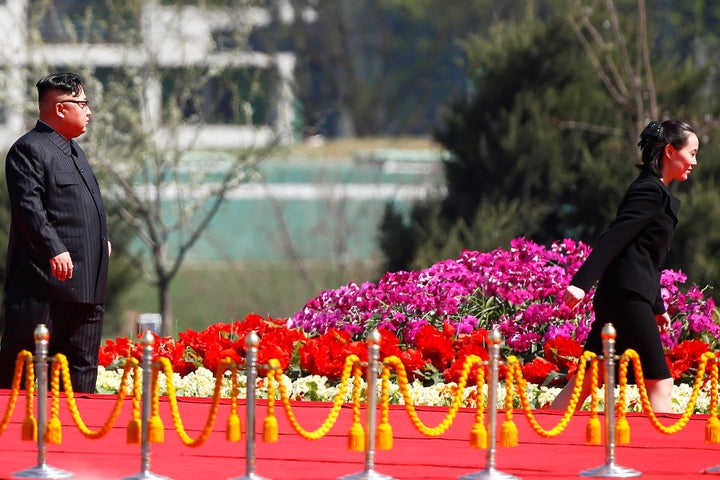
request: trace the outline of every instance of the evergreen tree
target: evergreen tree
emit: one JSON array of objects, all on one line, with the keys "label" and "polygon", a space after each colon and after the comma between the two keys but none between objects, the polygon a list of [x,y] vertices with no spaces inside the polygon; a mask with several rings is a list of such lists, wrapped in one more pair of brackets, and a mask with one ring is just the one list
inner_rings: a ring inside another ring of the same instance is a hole
[{"label": "evergreen tree", "polygon": [[[612,127],[617,121],[602,89],[585,62],[583,52],[566,23],[558,20],[546,23],[535,21],[514,25],[502,24],[492,32],[489,41],[477,36],[466,43],[471,68],[475,73],[473,98],[457,100],[449,106],[443,127],[436,132],[436,138],[452,155],[445,165],[447,196],[439,203],[440,219],[422,219],[418,224],[395,228],[424,233],[425,243],[411,256],[421,264],[430,262],[443,255],[456,255],[460,248],[488,249],[506,245],[512,237],[522,236],[545,242],[568,236],[590,242],[609,219],[632,173],[634,155],[621,155],[619,148],[620,132]],[[457,244],[455,253],[442,246],[448,238]]]}]

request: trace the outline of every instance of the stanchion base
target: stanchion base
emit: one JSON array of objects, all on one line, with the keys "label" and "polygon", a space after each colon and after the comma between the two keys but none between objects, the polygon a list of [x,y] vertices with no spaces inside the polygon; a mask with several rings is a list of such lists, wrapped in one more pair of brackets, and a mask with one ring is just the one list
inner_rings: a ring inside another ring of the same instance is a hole
[{"label": "stanchion base", "polygon": [[48,465],[43,463],[31,468],[16,472],[11,475],[14,478],[49,479],[72,478],[75,474]]},{"label": "stanchion base", "polygon": [[240,477],[236,477],[228,479],[229,480],[271,480],[264,477],[258,475],[254,473],[250,473]]},{"label": "stanchion base", "polygon": [[387,475],[382,474],[372,469],[370,469],[358,473],[346,476],[341,477],[337,480],[397,480],[392,477]]},{"label": "stanchion base", "polygon": [[709,467],[701,471],[701,473],[720,473],[720,465],[717,466]]},{"label": "stanchion base", "polygon": [[141,471],[141,472],[130,476],[124,477],[120,480],[172,480],[168,477],[156,474],[149,471]]},{"label": "stanchion base", "polygon": [[487,468],[481,471],[457,477],[461,480],[520,480],[520,478],[515,476],[498,470],[494,468]]},{"label": "stanchion base", "polygon": [[642,476],[642,472],[637,471],[627,467],[620,466],[616,464],[610,463],[591,469],[579,473],[579,476],[587,477],[608,478],[625,478],[638,477]]}]

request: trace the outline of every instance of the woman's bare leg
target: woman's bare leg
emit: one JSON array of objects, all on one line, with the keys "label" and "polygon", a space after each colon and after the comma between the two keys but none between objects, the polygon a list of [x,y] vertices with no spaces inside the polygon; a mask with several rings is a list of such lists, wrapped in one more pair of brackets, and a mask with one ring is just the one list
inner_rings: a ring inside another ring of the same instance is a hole
[{"label": "woman's bare leg", "polygon": [[[565,385],[552,403],[549,409],[563,411],[567,409],[572,397],[572,394],[576,384],[577,376],[576,376]],[[589,375],[585,375],[582,388],[578,400],[576,407],[581,407],[585,400],[591,393],[591,379]]]},{"label": "woman's bare leg", "polygon": [[662,380],[650,379],[646,379],[645,382],[651,406],[654,412],[659,413],[672,413],[672,394],[674,383],[672,378],[660,379]]}]

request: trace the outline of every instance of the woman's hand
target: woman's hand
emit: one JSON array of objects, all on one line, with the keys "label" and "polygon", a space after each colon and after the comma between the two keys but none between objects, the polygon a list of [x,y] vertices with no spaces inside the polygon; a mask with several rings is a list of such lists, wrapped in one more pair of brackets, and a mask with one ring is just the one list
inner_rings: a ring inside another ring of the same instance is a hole
[{"label": "woman's hand", "polygon": [[655,316],[659,331],[662,333],[669,332],[671,327],[671,319],[668,313],[666,311],[665,313],[656,315]]},{"label": "woman's hand", "polygon": [[573,285],[569,285],[564,293],[563,292],[562,300],[570,309],[574,309],[583,299],[585,296],[585,291],[580,288]]}]

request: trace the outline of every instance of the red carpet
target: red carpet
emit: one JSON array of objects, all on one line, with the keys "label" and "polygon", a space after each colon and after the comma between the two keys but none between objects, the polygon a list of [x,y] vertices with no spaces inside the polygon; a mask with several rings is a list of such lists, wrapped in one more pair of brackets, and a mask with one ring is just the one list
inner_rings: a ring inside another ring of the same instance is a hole
[{"label": "red carpet", "polygon": [[[394,434],[393,450],[375,452],[375,471],[402,480],[431,480],[454,479],[486,468],[486,450],[471,449],[468,441],[475,411],[461,410],[452,426],[443,436],[433,438],[424,436],[414,429],[403,407],[392,408],[390,419]],[[279,403],[276,409],[280,434],[278,443],[262,443],[261,433],[257,435],[255,474],[273,480],[312,480],[333,479],[364,471],[365,453],[347,451],[347,439],[353,411],[349,406],[341,411],[338,421],[327,436],[315,441],[305,440],[292,430]],[[701,473],[704,468],[720,465],[720,445],[704,444],[705,416],[694,416],[686,428],[674,435],[665,435],[655,430],[644,415],[635,414],[629,418],[631,429],[631,444],[616,447],[616,464],[642,472],[642,478],[675,480],[680,479],[707,479],[715,476]],[[519,430],[519,445],[514,448],[497,448],[495,469],[528,480],[554,480],[577,479],[580,472],[605,464],[605,447],[584,445],[587,415],[576,415],[564,433],[552,440],[536,435],[520,411],[516,411],[514,418]],[[225,424],[230,410],[228,401],[221,405],[213,433],[205,444],[195,448],[185,447],[174,430],[168,406],[165,401],[161,407],[161,414],[165,427],[165,443],[151,444],[150,472],[180,480],[237,478],[246,475],[245,448],[245,405],[241,405],[240,412],[243,425],[243,440],[237,444],[225,441]],[[74,424],[63,397],[60,410],[63,426],[63,443],[47,445],[47,464],[73,473],[77,479],[111,479],[134,475],[141,471],[140,445],[126,445],[126,427],[131,414],[131,401],[127,401],[115,426],[107,436],[98,440],[86,439]],[[0,479],[12,478],[13,473],[35,466],[37,462],[37,443],[19,440],[25,404],[21,396],[8,427],[0,436]],[[90,429],[97,430],[106,421],[116,397],[105,395],[78,395],[77,400],[83,420]],[[180,399],[179,406],[187,433],[195,439],[205,423],[210,402],[206,399]],[[299,402],[293,404],[298,421],[307,430],[317,429],[330,411],[330,403]],[[444,418],[446,408],[418,408],[418,414],[425,424],[434,427]],[[538,421],[548,430],[561,418],[558,412],[537,412]],[[257,431],[261,431],[266,412],[264,402],[258,410]],[[0,417],[5,411],[8,399],[7,391],[0,391]],[[679,419],[676,414],[660,418],[666,426]]]}]

